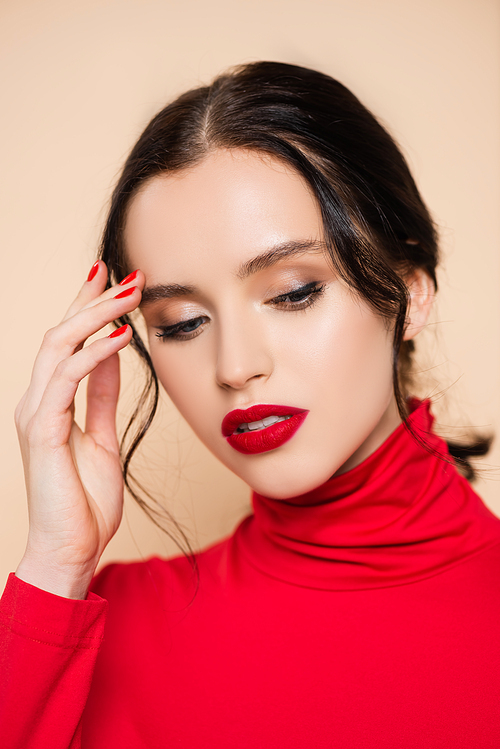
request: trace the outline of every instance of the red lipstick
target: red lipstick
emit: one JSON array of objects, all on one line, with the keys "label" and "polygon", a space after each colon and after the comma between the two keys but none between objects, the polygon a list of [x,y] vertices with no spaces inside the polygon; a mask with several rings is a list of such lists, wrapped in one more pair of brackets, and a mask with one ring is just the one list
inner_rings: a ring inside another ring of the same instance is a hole
[{"label": "red lipstick", "polygon": [[256,454],[276,449],[292,438],[307,416],[308,410],[300,409],[288,406],[272,405],[256,405],[244,410],[237,409],[228,413],[222,421],[222,433],[232,447],[243,454]]}]

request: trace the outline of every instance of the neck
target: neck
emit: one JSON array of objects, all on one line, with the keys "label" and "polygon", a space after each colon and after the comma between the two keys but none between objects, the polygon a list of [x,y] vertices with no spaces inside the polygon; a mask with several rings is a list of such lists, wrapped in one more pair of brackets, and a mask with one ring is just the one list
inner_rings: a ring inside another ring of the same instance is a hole
[{"label": "neck", "polygon": [[376,427],[371,433],[369,437],[363,443],[337,471],[334,475],[338,476],[351,470],[363,462],[380,447],[401,423],[401,418],[399,413],[394,395],[393,395],[389,405]]}]

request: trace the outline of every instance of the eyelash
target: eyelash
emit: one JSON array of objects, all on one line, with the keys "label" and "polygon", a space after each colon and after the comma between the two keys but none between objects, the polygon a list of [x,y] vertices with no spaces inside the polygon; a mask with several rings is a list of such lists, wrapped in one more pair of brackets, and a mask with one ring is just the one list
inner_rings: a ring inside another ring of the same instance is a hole
[{"label": "eyelash", "polygon": [[323,293],[325,289],[325,284],[319,284],[316,282],[312,282],[295,290],[271,299],[270,303],[275,305],[279,304],[281,309],[292,310],[302,310],[312,306]]},{"label": "eyelash", "polygon": [[[319,284],[316,282],[312,282],[292,291],[275,297],[267,303],[278,307],[282,310],[297,311],[304,310],[312,306],[323,293],[325,289],[325,284]],[[156,337],[163,341],[170,340],[180,340],[185,341],[190,340],[198,335],[200,327],[209,320],[204,315],[172,325],[163,327],[156,333]],[[196,323],[196,327],[190,330],[182,332],[186,327],[191,326]]]},{"label": "eyelash", "polygon": [[[186,341],[196,337],[199,333],[197,332],[202,324],[209,319],[205,317],[202,316],[178,323],[174,325],[162,327],[155,335],[161,340],[179,340]],[[192,323],[198,323],[193,330],[182,333],[182,329],[194,324]]]}]

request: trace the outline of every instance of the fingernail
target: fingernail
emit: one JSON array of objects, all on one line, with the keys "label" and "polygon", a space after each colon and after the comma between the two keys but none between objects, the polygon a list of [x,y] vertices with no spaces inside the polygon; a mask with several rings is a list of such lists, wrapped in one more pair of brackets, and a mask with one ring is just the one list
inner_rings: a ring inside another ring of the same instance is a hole
[{"label": "fingernail", "polygon": [[87,282],[89,282],[93,280],[97,273],[99,268],[99,263],[97,260],[93,265],[89,273],[87,280]]},{"label": "fingernail", "polygon": [[119,336],[125,333],[128,327],[127,323],[121,327],[111,333],[108,337],[110,338],[114,338]]},{"label": "fingernail", "polygon": [[125,285],[131,282],[131,281],[135,280],[136,276],[137,276],[138,270],[135,270],[124,278],[120,283],[119,285]]},{"label": "fingernail", "polygon": [[133,294],[137,287],[133,287],[129,288],[118,294],[114,297],[115,299],[119,299],[127,297]]}]

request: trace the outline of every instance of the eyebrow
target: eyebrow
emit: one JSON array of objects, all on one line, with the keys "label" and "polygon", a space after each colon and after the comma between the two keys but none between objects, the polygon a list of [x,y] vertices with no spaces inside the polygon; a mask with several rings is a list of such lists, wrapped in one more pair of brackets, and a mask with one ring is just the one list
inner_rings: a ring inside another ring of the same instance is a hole
[{"label": "eyebrow", "polygon": [[196,287],[192,286],[185,286],[177,284],[158,284],[153,286],[145,288],[142,293],[142,297],[140,305],[141,307],[164,299],[174,298],[182,296],[193,295],[196,291]]},{"label": "eyebrow", "polygon": [[[243,263],[235,274],[238,279],[243,280],[254,274],[273,266],[286,258],[312,253],[317,254],[323,254],[328,250],[325,241],[315,240],[303,240],[301,241],[291,241],[279,244],[259,255]],[[161,300],[183,296],[194,295],[197,291],[196,287],[190,285],[170,284],[158,284],[153,286],[145,288],[142,294],[141,307]]]},{"label": "eyebrow", "polygon": [[308,253],[323,254],[328,250],[325,241],[315,240],[304,240],[302,241],[290,241],[276,246],[250,260],[243,263],[237,273],[237,277],[242,280],[253,274],[273,266],[282,260],[291,256],[296,256]]}]

